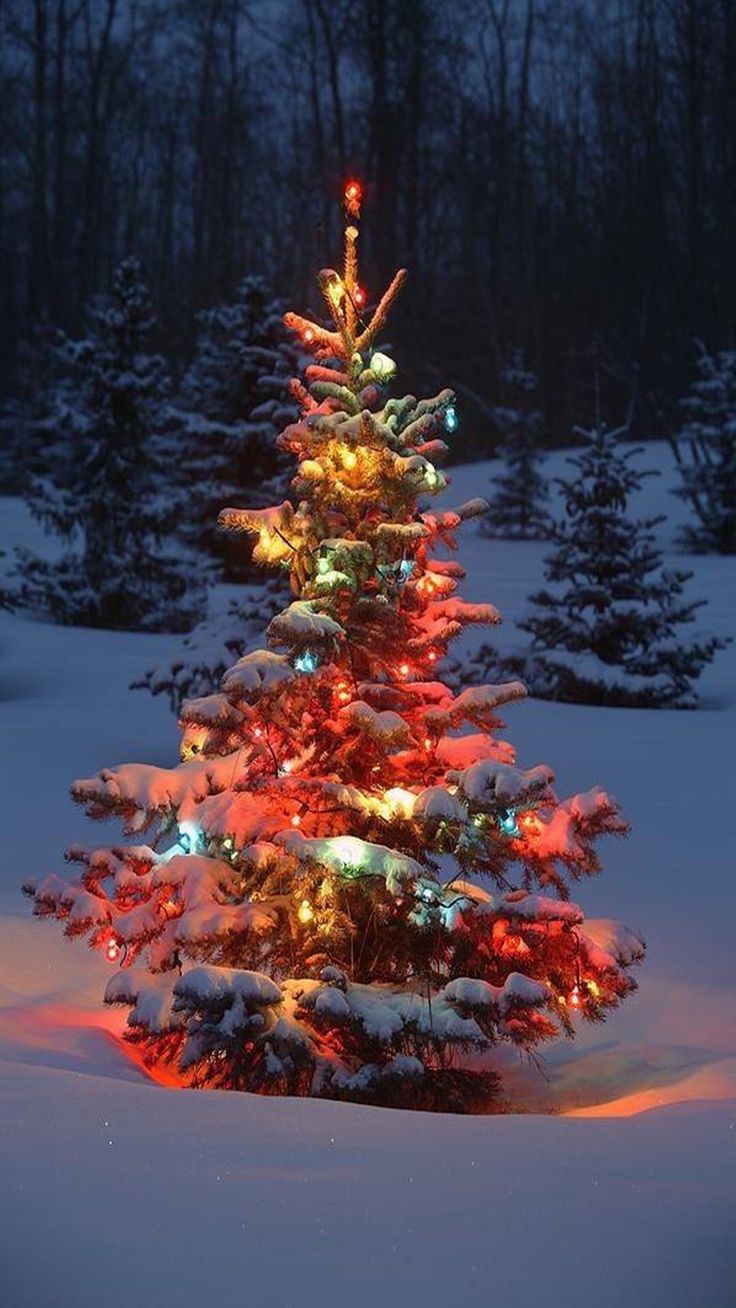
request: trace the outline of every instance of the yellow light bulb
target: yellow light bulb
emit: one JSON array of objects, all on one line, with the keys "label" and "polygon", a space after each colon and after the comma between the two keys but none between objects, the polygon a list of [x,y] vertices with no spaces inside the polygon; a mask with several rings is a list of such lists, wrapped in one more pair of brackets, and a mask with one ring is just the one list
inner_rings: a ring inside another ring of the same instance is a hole
[{"label": "yellow light bulb", "polygon": [[370,369],[379,380],[388,380],[393,376],[396,370],[396,364],[390,357],[381,352],[375,352],[370,359]]},{"label": "yellow light bulb", "polygon": [[305,925],[314,919],[314,910],[309,900],[303,899],[297,913],[300,922]]},{"label": "yellow light bulb", "polygon": [[355,467],[357,462],[357,455],[351,450],[346,450],[343,456],[343,463],[346,468],[351,469]]}]

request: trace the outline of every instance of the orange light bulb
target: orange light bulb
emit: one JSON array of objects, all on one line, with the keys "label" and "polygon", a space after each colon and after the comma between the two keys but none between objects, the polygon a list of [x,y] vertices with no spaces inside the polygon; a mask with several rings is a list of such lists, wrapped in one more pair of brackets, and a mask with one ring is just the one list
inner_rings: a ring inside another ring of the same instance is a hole
[{"label": "orange light bulb", "polygon": [[302,819],[300,814],[296,813],[291,817],[291,824],[295,827],[299,827],[301,823]]},{"label": "orange light bulb", "polygon": [[399,672],[402,677],[407,677],[411,669],[407,663],[402,663],[399,668]]}]

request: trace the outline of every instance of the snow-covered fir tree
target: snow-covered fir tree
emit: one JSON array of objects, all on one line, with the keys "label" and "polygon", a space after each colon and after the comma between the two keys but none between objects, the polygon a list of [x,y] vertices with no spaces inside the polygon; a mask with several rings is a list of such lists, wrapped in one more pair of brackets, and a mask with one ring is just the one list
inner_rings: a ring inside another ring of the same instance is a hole
[{"label": "snow-covered fir tree", "polygon": [[182,525],[184,538],[224,561],[227,577],[240,581],[252,571],[246,551],[234,551],[227,535],[217,528],[217,515],[225,504],[267,505],[286,494],[288,483],[287,462],[274,441],[279,431],[296,416],[297,408],[288,388],[298,364],[298,352],[283,323],[284,304],[272,297],[262,277],[244,277],[232,302],[217,305],[198,314],[199,331],[193,358],[186,370],[172,416],[179,474],[189,488],[197,486],[197,496],[190,495]]},{"label": "snow-covered fir tree", "polygon": [[540,697],[584,703],[649,707],[692,707],[696,701],[692,685],[723,642],[708,635],[685,641],[682,626],[691,623],[704,601],[687,601],[682,590],[691,573],[665,568],[654,531],[663,518],[635,519],[628,514],[628,501],[651,471],[641,472],[633,464],[641,449],[621,449],[618,443],[627,428],[608,432],[602,424],[589,431],[575,429],[586,443],[582,452],[567,461],[576,471],[570,479],[559,479],[567,513],[555,531],[554,548],[544,563],[548,587],[531,597],[533,610],[518,626],[533,637],[530,651],[500,661],[487,646],[477,656],[484,675],[490,666],[523,676],[530,691]]},{"label": "snow-covered fir tree", "polygon": [[120,818],[136,843],[69,851],[79,876],[27,885],[38,915],[57,918],[71,937],[84,938],[120,967],[107,985],[107,1001],[130,1006],[129,1035],[149,1060],[173,1063],[182,1083],[450,1110],[491,1110],[498,1085],[496,1050],[505,1044],[523,1053],[574,1029],[577,1019],[598,1022],[634,988],[629,968],[644,952],[637,934],[608,920],[589,920],[569,897],[569,882],[599,872],[596,838],[627,829],[614,801],[598,788],[559,800],[549,766],[518,767],[512,746],[498,735],[500,710],[526,694],[519,681],[450,691],[438,673],[449,644],[469,625],[499,622],[493,605],[466,602],[455,594],[464,569],[446,555],[461,524],[486,509],[475,499],[454,509],[430,506],[448,482],[436,465],[448,451],[443,435],[456,427],[455,396],[447,389],[430,399],[388,398],[385,386],[396,366],[376,344],[406,274],[398,271],[370,317],[362,317],[356,292],[360,186],[346,185],[345,268],[318,274],[331,326],[290,313],[286,323],[313,357],[299,390],[301,413],[278,440],[297,461],[292,499],[268,509],[227,508],[222,525],[255,538],[254,559],[288,572],[294,598],[267,626],[267,646],[240,658],[223,678],[221,692],[183,705],[182,762],[171,769],[130,763],[75,783],[72,792],[92,818]]},{"label": "snow-covered fir tree", "polygon": [[697,376],[682,404],[684,420],[678,439],[680,485],[675,492],[688,503],[697,521],[684,527],[679,535],[682,542],[692,552],[736,553],[736,351],[730,350],[712,354],[701,345]]},{"label": "snow-covered fir tree", "polygon": [[53,408],[44,422],[51,435],[44,474],[31,478],[27,497],[31,511],[51,531],[70,543],[68,550],[52,562],[25,551],[18,551],[19,586],[13,598],[18,605],[47,613],[59,622],[121,629],[186,630],[202,609],[196,566],[178,550],[168,552],[162,539],[173,531],[180,507],[169,486],[168,444],[163,434],[170,381],[163,357],[146,351],[154,320],[149,297],[137,260],[128,258],[115,271],[111,302],[90,311],[88,335],[75,341],[60,334],[54,352],[61,374]]},{"label": "snow-covered fir tree", "polygon": [[503,462],[502,468],[493,479],[493,493],[482,526],[484,533],[493,537],[511,539],[538,539],[550,536],[551,524],[546,505],[548,493],[546,480],[540,471],[542,460],[541,448],[544,426],[542,414],[533,404],[538,383],[536,375],[525,368],[522,352],[516,352],[510,364],[501,375],[510,403],[493,408],[493,421],[500,435],[498,450]]},{"label": "snow-covered fir tree", "polygon": [[288,488],[288,460],[276,443],[276,436],[299,410],[289,386],[301,356],[283,322],[283,304],[271,296],[262,278],[249,276],[240,283],[234,302],[209,308],[198,316],[200,329],[193,359],[184,376],[172,418],[172,432],[178,448],[176,463],[179,479],[197,491],[189,496],[180,524],[185,541],[221,559],[227,579],[239,581],[239,594],[230,600],[226,615],[209,615],[184,637],[174,656],[147,670],[132,686],[167,695],[177,713],[183,701],[216,690],[226,669],[247,651],[285,596],[281,578],[264,587],[245,549],[234,547],[230,536],[217,527],[217,515],[224,504],[260,506],[286,495]]}]

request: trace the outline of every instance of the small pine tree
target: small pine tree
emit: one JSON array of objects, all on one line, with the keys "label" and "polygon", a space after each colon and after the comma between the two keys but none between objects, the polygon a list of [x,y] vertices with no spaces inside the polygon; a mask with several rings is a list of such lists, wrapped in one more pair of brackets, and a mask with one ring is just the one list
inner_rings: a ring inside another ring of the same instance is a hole
[{"label": "small pine tree", "polygon": [[574,478],[558,480],[566,502],[566,520],[556,527],[554,549],[545,562],[545,579],[554,586],[530,597],[537,610],[518,625],[533,637],[531,653],[497,660],[487,647],[480,652],[479,663],[487,668],[490,663],[523,676],[531,692],[539,697],[586,703],[651,707],[694,707],[692,683],[724,642],[708,636],[684,645],[678,632],[681,625],[692,621],[696,611],[705,601],[685,601],[682,587],[692,574],[663,568],[661,551],[655,542],[654,529],[664,518],[633,519],[626,513],[629,498],[653,472],[641,472],[631,465],[640,449],[621,450],[616,443],[626,430],[607,431],[600,425],[590,431],[576,430],[587,441],[584,451],[567,461],[577,470]]},{"label": "small pine tree", "polygon": [[265,505],[285,496],[288,486],[286,459],[275,444],[275,435],[297,416],[297,407],[289,392],[289,383],[298,365],[299,355],[283,324],[284,305],[272,297],[261,277],[247,277],[239,284],[234,302],[215,306],[198,314],[199,333],[193,358],[184,375],[172,416],[178,449],[178,466],[188,487],[197,486],[197,496],[189,496],[189,506],[183,522],[183,535],[196,546],[224,562],[227,579],[242,580],[251,572],[248,556],[233,548],[231,540],[217,528],[217,515],[224,504]]},{"label": "small pine tree", "polygon": [[701,345],[697,379],[692,383],[689,394],[682,402],[684,424],[679,434],[679,470],[682,484],[674,492],[689,504],[698,521],[681,529],[680,540],[689,550],[700,553],[711,552],[730,555],[736,553],[736,351],[724,351],[712,355]]},{"label": "small pine tree", "polygon": [[160,539],[175,527],[178,505],[167,489],[166,443],[159,434],[164,426],[169,376],[163,359],[145,349],[154,322],[148,294],[136,259],[126,259],[115,271],[112,302],[90,312],[90,332],[83,340],[71,340],[59,332],[54,354],[61,373],[53,417],[55,439],[46,474],[32,477],[27,498],[32,514],[73,546],[57,560],[47,561],[25,550],[16,552],[21,585],[12,598],[15,605],[41,610],[62,623],[122,629],[185,630],[195,621],[201,601],[191,562],[163,552]]},{"label": "small pine tree", "polygon": [[483,521],[484,533],[493,537],[509,539],[538,539],[548,537],[552,527],[545,503],[548,493],[546,482],[540,471],[541,456],[540,449],[544,423],[541,411],[531,406],[538,383],[537,377],[523,367],[523,357],[518,351],[510,366],[504,370],[501,378],[515,403],[494,408],[493,418],[501,436],[499,448],[506,468],[494,478],[495,492]]}]

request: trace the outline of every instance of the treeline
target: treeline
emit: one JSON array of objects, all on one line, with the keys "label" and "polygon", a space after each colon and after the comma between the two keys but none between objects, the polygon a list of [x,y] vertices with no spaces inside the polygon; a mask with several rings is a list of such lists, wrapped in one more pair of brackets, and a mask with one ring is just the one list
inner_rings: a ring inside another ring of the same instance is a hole
[{"label": "treeline", "polygon": [[731,343],[736,275],[732,253],[736,198],[736,0],[324,0],[5,0],[0,9],[2,116],[0,203],[3,381],[17,387],[23,359],[19,346],[44,319],[76,330],[90,296],[108,285],[118,259],[132,253],[144,261],[169,356],[186,358],[198,308],[228,298],[244,274],[261,273],[292,302],[315,307],[314,260],[335,261],[340,182],[353,171],[365,181],[364,265],[368,297],[399,261],[412,268],[411,289],[394,326],[407,387],[449,381],[463,397],[465,454],[484,448],[500,374],[517,346],[540,378],[539,398],[550,439],[566,439],[571,425],[593,415],[594,374],[599,373],[605,417],[628,421],[635,435],[670,431],[676,402],[695,366],[695,337],[717,350]]}]

